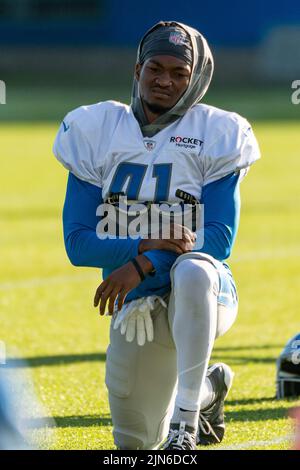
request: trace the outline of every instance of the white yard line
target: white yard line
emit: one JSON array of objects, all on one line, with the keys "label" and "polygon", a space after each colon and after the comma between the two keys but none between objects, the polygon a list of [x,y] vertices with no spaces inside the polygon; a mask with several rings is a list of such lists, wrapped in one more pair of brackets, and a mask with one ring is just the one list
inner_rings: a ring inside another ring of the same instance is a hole
[{"label": "white yard line", "polygon": [[[270,250],[259,251],[247,252],[232,257],[232,263],[238,262],[249,261],[264,260],[273,259],[275,263],[277,259],[300,258],[300,252],[299,248],[294,249],[293,248],[289,249],[286,249],[274,251]],[[231,259],[228,263],[230,264]]]},{"label": "white yard line", "polygon": [[[0,283],[0,291],[11,290],[21,288],[33,288],[37,287],[57,284],[70,283],[75,283],[84,281],[89,280],[95,280],[95,272],[93,275],[86,273],[87,274],[73,275],[64,275],[48,276],[37,278],[32,278],[16,281],[9,281]],[[100,274],[99,279],[100,281]]]}]

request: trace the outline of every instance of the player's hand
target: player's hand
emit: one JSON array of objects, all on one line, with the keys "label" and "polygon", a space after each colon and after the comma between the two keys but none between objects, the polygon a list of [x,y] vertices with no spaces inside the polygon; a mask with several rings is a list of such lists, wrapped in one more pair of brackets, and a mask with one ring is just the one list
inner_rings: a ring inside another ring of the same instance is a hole
[{"label": "player's hand", "polygon": [[160,239],[154,238],[141,240],[139,247],[139,253],[143,253],[150,250],[157,249],[172,251],[180,255],[184,253],[192,251],[194,247],[197,238],[196,234],[187,227],[177,224],[172,224],[170,231],[170,238],[166,239],[158,238]]},{"label": "player's hand", "polygon": [[[121,310],[126,297],[129,292],[140,284],[141,280],[140,276],[133,264],[134,263],[129,262],[112,272],[100,285],[97,289],[94,298],[94,305],[96,308],[99,304],[99,311],[100,315],[104,315],[107,303],[108,301],[108,311],[111,316],[114,311],[116,299],[118,298],[117,303],[117,309]],[[136,259],[145,275],[153,270],[153,266],[150,260],[141,254]]]}]

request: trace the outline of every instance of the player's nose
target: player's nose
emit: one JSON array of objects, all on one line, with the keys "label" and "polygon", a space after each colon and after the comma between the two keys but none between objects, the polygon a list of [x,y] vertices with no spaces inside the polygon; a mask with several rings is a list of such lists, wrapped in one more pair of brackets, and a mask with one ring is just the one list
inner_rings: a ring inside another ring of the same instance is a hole
[{"label": "player's nose", "polygon": [[164,72],[166,73],[160,75],[160,77],[157,77],[156,82],[157,85],[161,87],[168,87],[172,85],[172,82],[170,74],[168,72]]}]

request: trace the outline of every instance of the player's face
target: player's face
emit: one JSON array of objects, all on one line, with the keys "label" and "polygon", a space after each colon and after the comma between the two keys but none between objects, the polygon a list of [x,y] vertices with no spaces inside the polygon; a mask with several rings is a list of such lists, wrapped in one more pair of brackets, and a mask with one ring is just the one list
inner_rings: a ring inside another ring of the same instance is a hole
[{"label": "player's face", "polygon": [[173,107],[184,93],[188,86],[191,74],[191,66],[184,61],[176,57],[164,55],[159,56],[154,56],[147,60],[143,65],[137,64],[136,69],[136,77],[139,82],[140,93],[146,113],[149,117],[147,111],[154,115],[153,120],[156,115],[161,115]]}]

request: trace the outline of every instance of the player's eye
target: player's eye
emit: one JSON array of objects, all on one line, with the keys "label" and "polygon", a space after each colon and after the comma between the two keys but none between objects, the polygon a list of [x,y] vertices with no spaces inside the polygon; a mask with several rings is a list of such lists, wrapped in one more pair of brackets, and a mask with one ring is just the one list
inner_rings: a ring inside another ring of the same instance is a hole
[{"label": "player's eye", "polygon": [[149,67],[149,68],[153,73],[157,73],[158,72],[158,68],[156,67]]}]

